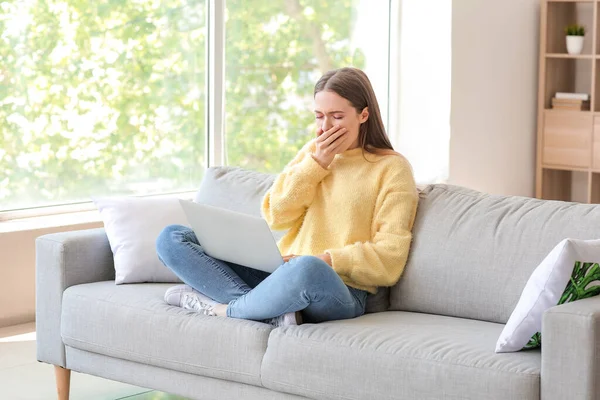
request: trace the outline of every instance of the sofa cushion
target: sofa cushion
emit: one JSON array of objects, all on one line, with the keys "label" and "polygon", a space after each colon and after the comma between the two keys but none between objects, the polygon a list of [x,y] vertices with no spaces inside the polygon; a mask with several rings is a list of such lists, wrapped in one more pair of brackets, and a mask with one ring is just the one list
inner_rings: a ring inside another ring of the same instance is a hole
[{"label": "sofa cushion", "polygon": [[[200,188],[195,196],[194,201],[256,216],[261,216],[261,209],[262,199],[273,183],[276,175],[252,171],[237,167],[210,167],[206,172]],[[366,313],[386,311],[389,305],[389,288],[380,288],[376,294],[367,296]],[[277,241],[284,236],[286,231],[273,231],[273,235]]]},{"label": "sofa cushion", "polygon": [[409,311],[461,317],[503,323],[507,322],[532,272],[555,246],[564,238],[583,239],[600,239],[600,205],[591,205],[486,194],[451,185],[431,185],[421,193],[417,215],[413,229],[413,241],[408,261],[401,279],[391,290],[391,310]]},{"label": "sofa cushion", "polygon": [[519,399],[540,399],[540,371],[541,359],[539,350],[506,354],[495,354],[494,345],[503,326],[494,323],[407,312],[383,312],[348,320],[281,328],[272,331],[262,367],[263,385],[268,388],[318,399],[368,399],[389,400],[464,399]]},{"label": "sofa cushion", "polygon": [[75,348],[122,359],[204,376],[229,380],[261,386],[260,367],[272,326],[253,321],[205,316],[166,304],[163,299],[164,293],[172,284],[145,283],[141,284],[115,285],[114,280],[73,286],[64,291],[61,324],[61,332],[64,344]]},{"label": "sofa cushion", "polygon": [[177,198],[173,196],[163,197],[144,197],[114,196],[93,199],[100,213],[113,255],[115,272],[115,284],[121,284],[146,282],[175,283],[182,282],[174,272],[163,264],[156,253],[156,238],[165,227],[172,224],[188,225],[188,221]]}]

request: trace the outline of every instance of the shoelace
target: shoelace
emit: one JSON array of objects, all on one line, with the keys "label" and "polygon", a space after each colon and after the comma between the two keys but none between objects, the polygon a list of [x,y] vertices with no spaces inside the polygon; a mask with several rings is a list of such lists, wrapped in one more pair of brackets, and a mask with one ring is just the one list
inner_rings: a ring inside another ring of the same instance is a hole
[{"label": "shoelace", "polygon": [[193,310],[204,315],[211,316],[217,316],[212,305],[205,303],[201,301],[195,296],[191,296],[187,295],[184,299],[183,304],[183,308]]}]

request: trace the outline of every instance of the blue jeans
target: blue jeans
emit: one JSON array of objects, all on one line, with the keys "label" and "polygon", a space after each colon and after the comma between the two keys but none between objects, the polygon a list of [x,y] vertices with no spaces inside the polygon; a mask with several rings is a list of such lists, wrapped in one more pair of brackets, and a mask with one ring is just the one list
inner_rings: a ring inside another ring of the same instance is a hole
[{"label": "blue jeans", "polygon": [[364,314],[367,292],[347,286],[329,265],[319,258],[312,256],[299,256],[280,266],[272,274],[210,257],[204,251],[192,230],[182,225],[169,225],[161,232],[156,241],[156,247],[159,259],[184,282],[203,294],[222,304],[228,304],[227,313],[228,317],[256,320],[263,320],[279,316],[289,312],[301,311],[305,322],[316,322],[353,318]]}]

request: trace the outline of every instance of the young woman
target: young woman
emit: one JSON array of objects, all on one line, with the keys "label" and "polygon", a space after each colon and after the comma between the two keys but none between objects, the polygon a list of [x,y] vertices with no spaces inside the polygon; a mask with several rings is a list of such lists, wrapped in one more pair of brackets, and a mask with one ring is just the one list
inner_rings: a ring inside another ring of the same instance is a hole
[{"label": "young woman", "polygon": [[343,68],[328,72],[316,83],[314,93],[316,137],[307,143],[278,176],[262,202],[262,214],[273,230],[289,230],[278,244],[286,262],[271,274],[215,259],[206,255],[191,229],[176,225],[166,227],[157,238],[157,251],[160,259],[186,284],[170,288],[165,295],[165,302],[209,315],[265,321],[276,326],[300,323],[300,317],[309,322],[354,318],[364,313],[367,294],[376,292],[378,286],[392,286],[398,281],[406,263],[412,237],[411,232],[417,208],[418,196],[410,164],[404,157],[394,151],[386,134],[375,95],[366,73],[354,68]]}]

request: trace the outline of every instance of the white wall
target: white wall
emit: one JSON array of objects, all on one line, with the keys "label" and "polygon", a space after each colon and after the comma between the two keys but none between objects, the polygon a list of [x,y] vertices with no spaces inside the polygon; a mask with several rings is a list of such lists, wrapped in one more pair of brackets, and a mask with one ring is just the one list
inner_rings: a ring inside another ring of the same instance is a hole
[{"label": "white wall", "polygon": [[450,159],[449,183],[460,185],[489,193],[534,196],[535,182],[535,160],[537,81],[539,38],[539,0],[508,0],[498,1],[476,0],[454,0],[452,12],[452,79]]}]

